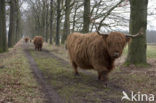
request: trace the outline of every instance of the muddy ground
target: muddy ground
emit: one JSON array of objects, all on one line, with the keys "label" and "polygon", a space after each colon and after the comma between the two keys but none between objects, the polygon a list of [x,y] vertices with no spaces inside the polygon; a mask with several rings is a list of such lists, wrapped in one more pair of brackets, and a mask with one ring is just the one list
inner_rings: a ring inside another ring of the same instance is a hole
[{"label": "muddy ground", "polygon": [[[122,65],[125,58],[124,56],[121,58],[117,60],[115,69],[111,74],[110,72],[109,79],[107,87],[103,82],[97,80],[97,73],[94,71],[87,71],[79,70],[80,72],[80,76],[76,77],[74,76],[72,67],[71,66],[67,58],[62,56],[65,56],[60,54],[59,53],[60,49],[50,50],[44,47],[42,51],[41,52],[37,51],[34,51],[33,45],[29,43],[25,48],[26,54],[29,54],[28,60],[34,59],[29,63],[35,63],[37,71],[34,75],[38,75],[42,74],[43,75],[36,78],[39,82],[45,90],[44,92],[47,92],[46,97],[49,97],[46,99],[52,99],[56,98],[56,100],[61,100],[62,102],[71,103],[122,103],[120,102],[126,103],[130,101],[121,101],[122,93],[124,91],[128,94],[130,94],[132,90],[133,91],[137,93],[138,92],[149,94],[156,94],[156,59],[149,59],[150,66],[149,66],[145,68],[136,68],[135,66],[125,67]],[[44,86],[44,85],[48,84],[48,87]],[[44,83],[40,83],[42,81],[46,82]],[[56,95],[53,98],[52,95]],[[53,89],[48,89],[49,87]]]},{"label": "muddy ground", "polygon": [[[75,76],[72,68],[68,58],[67,52],[64,47],[47,46],[45,43],[42,51],[35,51],[32,43],[24,43],[24,41],[20,41],[18,45],[16,45],[23,49],[21,50],[25,53],[20,55],[27,57],[27,61],[34,76],[38,84],[41,88],[40,90],[41,94],[44,94],[44,102],[47,103],[135,103],[137,101],[131,101],[125,100],[121,101],[123,94],[122,92],[124,91],[130,96],[131,92],[133,91],[136,93],[152,94],[156,95],[156,58],[149,58],[148,60],[149,66],[145,67],[141,67],[137,68],[133,65],[129,67],[127,67],[123,66],[124,60],[125,60],[125,56],[123,56],[116,61],[116,68],[111,72],[109,76],[109,80],[107,84],[107,86],[103,82],[98,80],[97,77],[97,72],[95,71],[86,70],[86,71],[79,69],[80,75],[81,76]],[[18,48],[14,47],[12,51],[2,55],[0,55],[1,58],[6,58],[6,56],[15,55]],[[150,103],[147,101],[143,101],[139,103]],[[151,103],[156,103],[156,101],[154,102]]]}]

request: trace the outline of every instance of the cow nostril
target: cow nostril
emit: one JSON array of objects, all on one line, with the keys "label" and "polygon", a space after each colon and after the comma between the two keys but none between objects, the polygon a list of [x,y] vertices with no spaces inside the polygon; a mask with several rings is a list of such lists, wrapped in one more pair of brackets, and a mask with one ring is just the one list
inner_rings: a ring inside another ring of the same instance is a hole
[{"label": "cow nostril", "polygon": [[119,56],[119,52],[115,52],[114,55],[115,56]]}]

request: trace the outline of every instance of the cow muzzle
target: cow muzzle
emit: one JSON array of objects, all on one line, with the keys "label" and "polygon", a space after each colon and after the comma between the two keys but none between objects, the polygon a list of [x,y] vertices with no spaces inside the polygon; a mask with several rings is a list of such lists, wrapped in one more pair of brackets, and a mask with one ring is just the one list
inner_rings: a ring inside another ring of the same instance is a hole
[{"label": "cow muzzle", "polygon": [[121,55],[120,54],[119,52],[115,52],[113,55],[113,58],[117,58]]}]

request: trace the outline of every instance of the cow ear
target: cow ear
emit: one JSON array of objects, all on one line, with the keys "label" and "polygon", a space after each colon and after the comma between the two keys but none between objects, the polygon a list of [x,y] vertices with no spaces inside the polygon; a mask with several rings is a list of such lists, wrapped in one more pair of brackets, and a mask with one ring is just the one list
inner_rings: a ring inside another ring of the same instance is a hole
[{"label": "cow ear", "polygon": [[129,42],[131,39],[131,37],[126,37],[126,42]]}]

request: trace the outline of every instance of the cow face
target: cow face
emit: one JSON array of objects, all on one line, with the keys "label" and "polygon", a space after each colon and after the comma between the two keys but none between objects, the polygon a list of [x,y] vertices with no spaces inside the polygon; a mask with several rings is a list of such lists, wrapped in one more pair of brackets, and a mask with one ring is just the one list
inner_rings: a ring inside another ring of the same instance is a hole
[{"label": "cow face", "polygon": [[108,54],[110,55],[110,57],[114,59],[120,57],[124,48],[126,44],[130,39],[131,38],[128,38],[123,34],[119,32],[111,32],[106,38],[106,42]]}]

